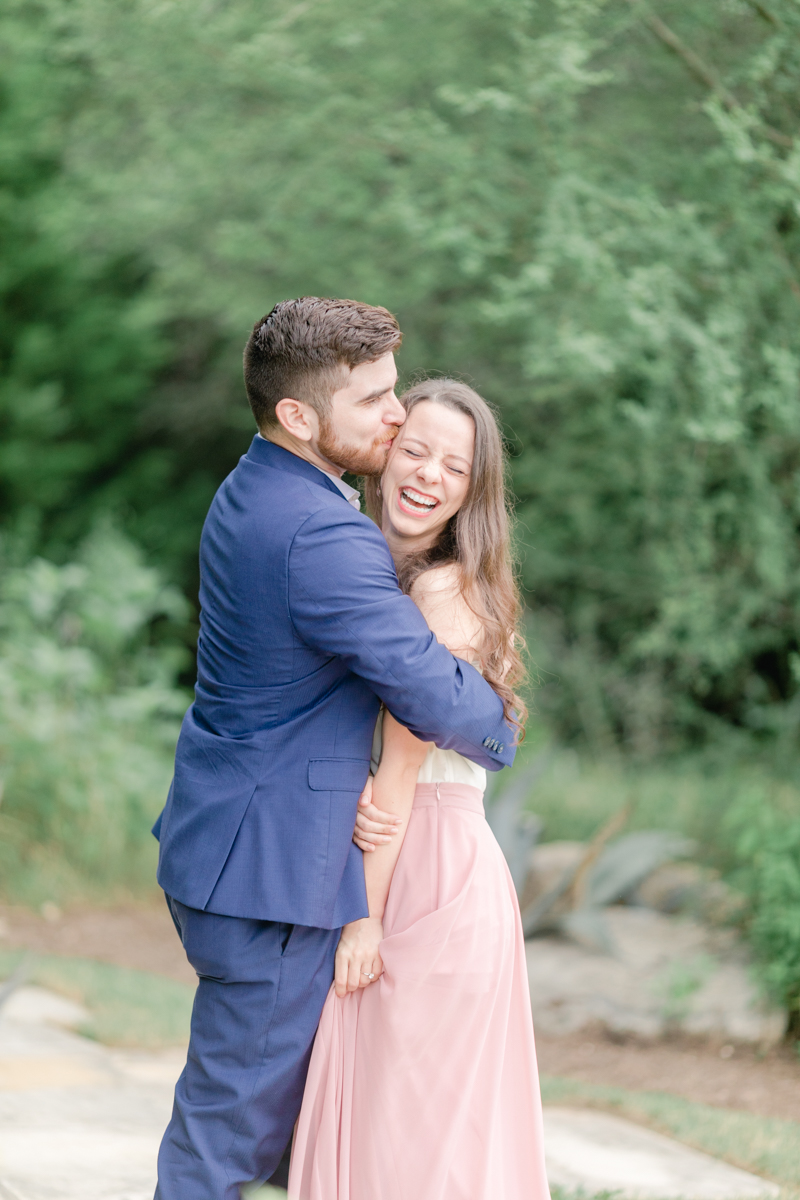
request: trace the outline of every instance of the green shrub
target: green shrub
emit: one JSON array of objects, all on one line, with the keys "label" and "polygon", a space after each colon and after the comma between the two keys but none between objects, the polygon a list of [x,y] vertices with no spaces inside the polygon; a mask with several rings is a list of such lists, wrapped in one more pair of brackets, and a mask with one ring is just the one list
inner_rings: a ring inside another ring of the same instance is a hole
[{"label": "green shrub", "polygon": [[178,719],[186,704],[185,694],[176,687],[176,675],[185,652],[163,635],[173,621],[185,618],[187,604],[175,590],[164,586],[157,572],[143,564],[139,550],[110,526],[102,526],[84,542],[74,562],[59,566],[40,558],[20,566],[6,561],[0,582],[0,781],[4,796],[0,812],[0,859],[3,890],[19,899],[37,900],[88,885],[134,887],[152,875],[153,850],[148,829],[162,802],[168,785]]},{"label": "green shrub", "polygon": [[767,990],[788,1009],[791,1032],[800,1034],[800,812],[795,791],[776,794],[771,803],[744,803],[732,808],[729,821],[738,836],[736,846],[739,862],[738,882],[750,899],[749,935],[759,964],[760,976]]}]

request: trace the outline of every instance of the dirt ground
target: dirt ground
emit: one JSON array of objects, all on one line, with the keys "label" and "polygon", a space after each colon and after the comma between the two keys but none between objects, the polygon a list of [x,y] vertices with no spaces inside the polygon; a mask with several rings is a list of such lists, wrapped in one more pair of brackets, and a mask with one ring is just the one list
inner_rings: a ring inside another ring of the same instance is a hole
[{"label": "dirt ground", "polygon": [[[647,1042],[634,1038],[611,1038],[602,1028],[561,1037],[537,1037],[540,1070],[546,1074],[570,1077],[587,1083],[672,1093],[702,1103],[800,1122],[800,1059],[793,1049],[784,1046],[764,1054],[752,1047],[687,1039]],[[164,904],[149,906],[129,906],[110,909],[76,909],[60,915],[50,908],[46,917],[20,908],[0,906],[0,948],[22,947],[41,952],[92,958],[123,966],[151,971],[188,983],[196,981]]]},{"label": "dirt ground", "polygon": [[639,1039],[613,1040],[602,1030],[582,1031],[578,1034],[555,1038],[537,1037],[537,1048],[540,1070],[544,1074],[568,1077],[587,1083],[637,1090],[662,1091],[705,1104],[800,1122],[800,1059],[791,1047],[780,1047],[762,1055],[753,1047],[685,1039],[646,1042]]},{"label": "dirt ground", "polygon": [[46,917],[19,907],[0,906],[0,948],[22,947],[39,952],[91,958],[126,967],[150,971],[190,984],[196,983],[196,976],[186,959],[172,920],[163,901],[151,906],[130,906],[108,909],[77,908],[60,915],[45,905]]}]

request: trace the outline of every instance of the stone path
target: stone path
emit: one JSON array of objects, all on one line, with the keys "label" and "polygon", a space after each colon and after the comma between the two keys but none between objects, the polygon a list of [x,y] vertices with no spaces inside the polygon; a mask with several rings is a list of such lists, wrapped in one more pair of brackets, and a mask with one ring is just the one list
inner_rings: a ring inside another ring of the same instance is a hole
[{"label": "stone path", "polygon": [[623,1119],[603,1113],[552,1107],[545,1109],[545,1140],[549,1182],[569,1191],[582,1189],[586,1192],[612,1191],[628,1197],[653,1198],[681,1197],[685,1200],[724,1200],[731,1197],[744,1198],[778,1196],[779,1187]]},{"label": "stone path", "polygon": [[[172,1088],[184,1062],[184,1051],[178,1049],[156,1054],[110,1050],[56,1026],[77,1023],[85,1016],[80,1008],[40,988],[20,988],[0,1015],[0,1200],[152,1200],[157,1147],[171,1109]],[[548,1168],[552,1183],[588,1196],[600,1190],[618,1190],[618,1200],[683,1197],[687,1200],[742,1200],[778,1194],[774,1186],[621,1119],[594,1112],[556,1108],[546,1112]],[[258,1198],[284,1195],[259,1188]]]}]

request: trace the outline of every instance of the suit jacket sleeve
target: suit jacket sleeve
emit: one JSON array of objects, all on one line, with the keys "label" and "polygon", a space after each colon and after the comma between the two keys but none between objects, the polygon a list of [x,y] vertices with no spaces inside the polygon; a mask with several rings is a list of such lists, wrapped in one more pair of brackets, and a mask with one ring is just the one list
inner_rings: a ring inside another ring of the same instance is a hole
[{"label": "suit jacket sleeve", "polygon": [[504,719],[501,700],[477,671],[438,642],[413,601],[400,592],[390,552],[380,531],[358,513],[343,514],[338,504],[334,512],[329,506],[308,518],[294,537],[289,554],[289,607],[296,632],[307,645],[345,661],[352,672],[367,680],[395,717],[423,740],[435,742],[440,748],[455,750],[493,771],[511,763],[514,757],[513,732]]}]

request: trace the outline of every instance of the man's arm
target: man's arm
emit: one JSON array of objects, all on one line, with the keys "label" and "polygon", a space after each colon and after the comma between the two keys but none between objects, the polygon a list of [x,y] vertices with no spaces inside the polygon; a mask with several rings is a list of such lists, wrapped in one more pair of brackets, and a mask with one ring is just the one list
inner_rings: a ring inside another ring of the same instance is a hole
[{"label": "man's arm", "polygon": [[297,634],[309,645],[322,652],[340,657],[354,673],[367,680],[395,717],[423,741],[436,743],[442,749],[453,749],[493,771],[512,763],[514,756],[513,731],[505,721],[501,700],[473,667],[455,657],[435,639],[415,603],[400,592],[388,546],[379,530],[356,514],[343,514],[325,508],[308,518],[294,538],[289,556],[289,606]]}]

